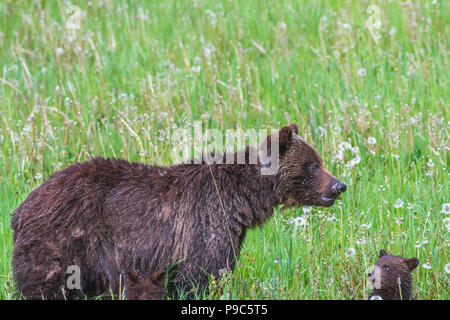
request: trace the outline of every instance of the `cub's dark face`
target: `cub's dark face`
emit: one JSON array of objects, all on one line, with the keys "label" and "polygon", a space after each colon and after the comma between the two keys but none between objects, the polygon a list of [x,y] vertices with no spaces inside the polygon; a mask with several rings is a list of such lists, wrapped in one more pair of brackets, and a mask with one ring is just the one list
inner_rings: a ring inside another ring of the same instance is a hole
[{"label": "cub's dark face", "polygon": [[277,186],[278,195],[285,207],[306,205],[311,206],[322,206],[327,207],[333,205],[338,196],[346,190],[346,185],[342,183],[325,168],[322,159],[314,148],[298,136],[298,129],[296,125],[291,125],[282,128],[279,133],[279,151],[280,157]]},{"label": "cub's dark face", "polygon": [[126,273],[126,292],[127,300],[161,300],[164,294],[164,285],[166,273],[162,269],[150,275],[142,275],[137,272],[133,270],[128,270]]},{"label": "cub's dark face", "polygon": [[420,261],[416,258],[410,258],[410,259],[399,256],[391,255],[382,250],[380,252],[379,259],[375,265],[373,272],[369,273],[369,284],[376,289],[399,288],[399,278],[402,284],[410,284],[411,280],[411,273],[418,265]]}]

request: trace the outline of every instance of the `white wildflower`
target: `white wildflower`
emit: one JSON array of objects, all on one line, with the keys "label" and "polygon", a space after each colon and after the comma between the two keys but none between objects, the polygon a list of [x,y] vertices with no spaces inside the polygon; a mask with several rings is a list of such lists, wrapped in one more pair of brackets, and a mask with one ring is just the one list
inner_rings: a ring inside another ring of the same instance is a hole
[{"label": "white wildflower", "polygon": [[366,76],[367,74],[367,73],[366,69],[362,68],[358,70],[358,75],[362,77]]},{"label": "white wildflower", "polygon": [[303,226],[307,225],[307,221],[308,222],[306,217],[305,216],[301,216],[299,217],[294,218],[290,221],[292,221],[293,224],[294,222],[295,227]]},{"label": "white wildflower", "polygon": [[59,56],[63,54],[64,52],[64,50],[62,48],[58,47],[55,52],[56,52],[56,55]]},{"label": "white wildflower", "polygon": [[441,212],[445,214],[450,214],[450,203],[444,203],[442,206],[442,210]]},{"label": "white wildflower", "polygon": [[397,28],[393,27],[388,31],[390,32],[388,32],[390,36],[394,36],[396,33],[396,29]]},{"label": "white wildflower", "polygon": [[351,29],[351,25],[347,23],[343,23],[342,25],[342,29],[345,30],[350,31]]},{"label": "white wildflower", "polygon": [[217,18],[215,13],[210,10],[206,10],[205,13],[205,14],[211,25],[215,26],[217,22]]},{"label": "white wildflower", "polygon": [[404,203],[402,199],[398,198],[400,199],[397,199],[396,203],[394,204],[394,208],[399,208],[403,207]]},{"label": "white wildflower", "polygon": [[371,223],[367,224],[363,224],[362,223],[361,228],[366,230],[371,228]]},{"label": "white wildflower", "polygon": [[375,145],[376,143],[376,138],[372,137],[368,137],[367,142],[369,145]]},{"label": "white wildflower", "polygon": [[312,207],[310,206],[307,206],[303,207],[303,213],[306,214],[310,214],[312,210]]},{"label": "white wildflower", "polygon": [[193,72],[198,73],[202,70],[201,69],[200,65],[195,65],[197,66],[193,66],[191,69]]},{"label": "white wildflower", "polygon": [[443,223],[448,230],[450,227],[450,218],[445,218],[444,220],[443,218]]},{"label": "white wildflower", "polygon": [[446,273],[450,273],[450,263],[447,263],[445,266],[445,271]]},{"label": "white wildflower", "polygon": [[354,256],[356,252],[354,248],[352,247],[348,249],[345,254],[346,257],[350,257]]},{"label": "white wildflower", "polygon": [[431,269],[431,264],[428,262],[425,263],[421,266],[426,269]]}]

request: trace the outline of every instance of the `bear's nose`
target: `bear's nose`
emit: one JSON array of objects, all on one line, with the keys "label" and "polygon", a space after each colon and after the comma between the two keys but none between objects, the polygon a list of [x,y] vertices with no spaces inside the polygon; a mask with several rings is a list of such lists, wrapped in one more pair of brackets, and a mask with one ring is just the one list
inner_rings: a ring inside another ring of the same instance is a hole
[{"label": "bear's nose", "polygon": [[337,182],[337,183],[334,188],[333,188],[336,194],[339,194],[346,191],[346,185],[340,182]]}]

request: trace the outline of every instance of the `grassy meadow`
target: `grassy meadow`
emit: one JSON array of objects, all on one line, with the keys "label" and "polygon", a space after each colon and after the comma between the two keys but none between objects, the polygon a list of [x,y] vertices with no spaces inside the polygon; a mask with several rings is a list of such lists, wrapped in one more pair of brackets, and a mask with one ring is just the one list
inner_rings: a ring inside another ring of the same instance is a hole
[{"label": "grassy meadow", "polygon": [[[177,128],[188,128],[195,121],[201,121],[204,129],[277,128],[290,123],[298,124],[300,135],[317,148],[330,172],[347,184],[348,189],[334,206],[278,210],[266,226],[249,231],[234,273],[210,281],[211,291],[204,299],[367,299],[370,289],[367,284],[367,274],[377,260],[379,250],[420,259],[420,266],[412,272],[416,299],[449,299],[450,276],[449,235],[450,230],[449,137],[449,41],[450,1],[390,1],[311,0],[287,1],[174,1],[24,1],[5,0],[0,2],[0,299],[17,299],[11,268],[12,234],[10,227],[11,214],[27,195],[54,172],[78,161],[89,160],[92,156],[118,157],[133,161],[164,165],[172,164],[170,134]],[[73,20],[80,29],[66,28]]]}]

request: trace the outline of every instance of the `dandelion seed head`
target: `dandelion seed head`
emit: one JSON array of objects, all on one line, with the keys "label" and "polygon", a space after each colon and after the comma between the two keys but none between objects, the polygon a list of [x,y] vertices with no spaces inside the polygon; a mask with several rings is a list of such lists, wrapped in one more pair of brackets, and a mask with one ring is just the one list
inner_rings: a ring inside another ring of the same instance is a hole
[{"label": "dandelion seed head", "polygon": [[404,204],[403,200],[399,198],[399,200],[398,198],[395,204],[394,203],[394,208],[402,208]]},{"label": "dandelion seed head", "polygon": [[366,76],[367,74],[367,72],[365,68],[360,68],[358,71],[358,75],[362,77]]},{"label": "dandelion seed head", "polygon": [[352,257],[354,256],[356,252],[354,248],[353,247],[349,248],[345,253],[345,256],[348,257]]},{"label": "dandelion seed head", "polygon": [[444,203],[442,206],[442,210],[441,212],[445,214],[450,214],[450,203]]}]

